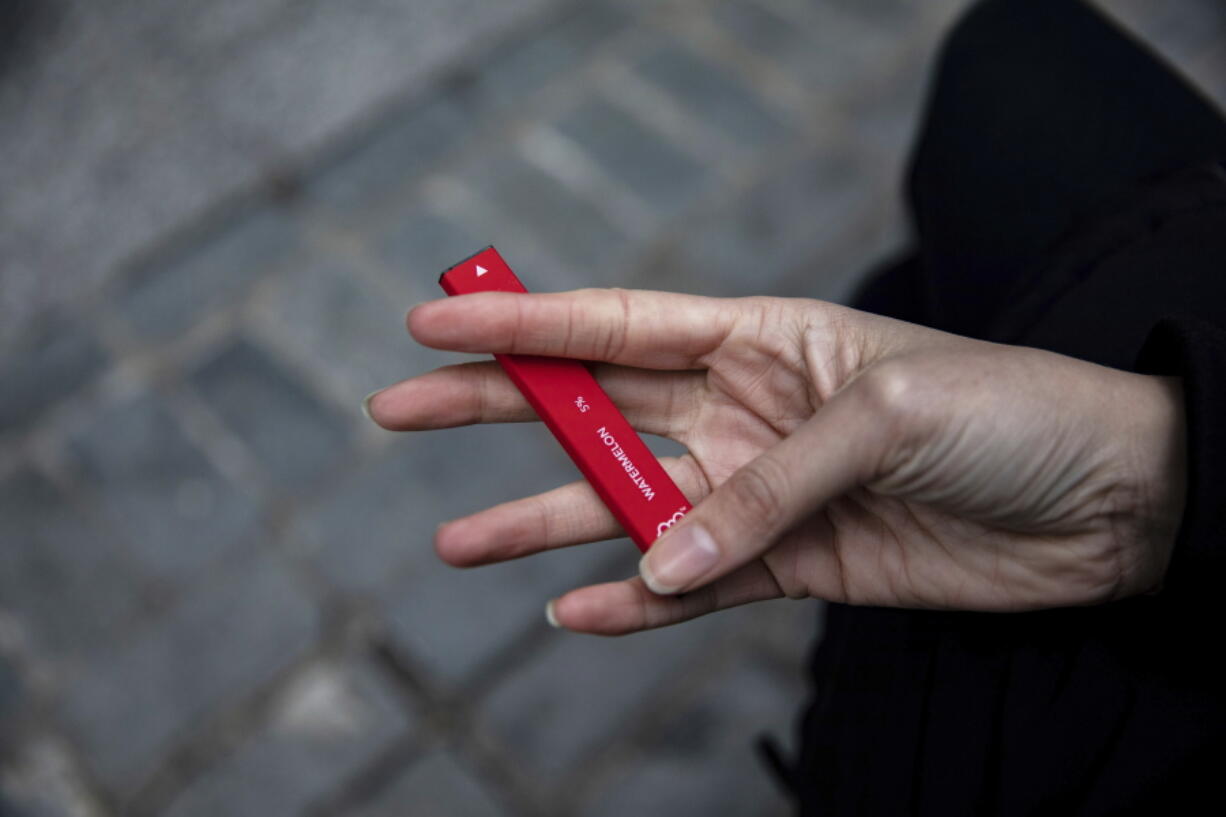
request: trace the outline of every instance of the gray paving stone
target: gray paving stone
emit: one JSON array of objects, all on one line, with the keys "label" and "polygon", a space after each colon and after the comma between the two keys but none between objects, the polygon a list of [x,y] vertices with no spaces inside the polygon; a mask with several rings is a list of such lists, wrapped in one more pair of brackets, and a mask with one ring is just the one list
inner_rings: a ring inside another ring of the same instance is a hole
[{"label": "gray paving stone", "polygon": [[91,425],[72,434],[70,449],[80,463],[84,486],[124,537],[125,542],[141,566],[150,573],[165,578],[185,578],[212,562],[225,550],[252,532],[258,510],[252,500],[221,475],[187,439],[158,398],[147,395],[104,407],[95,416]]},{"label": "gray paving stone", "polygon": [[249,448],[278,486],[290,491],[317,481],[343,454],[350,436],[350,424],[312,394],[309,388],[252,343],[240,338],[224,349],[191,376],[191,381],[205,401]]},{"label": "gray paving stone", "polygon": [[[437,560],[422,564],[411,578],[387,591],[387,606],[392,636],[439,681],[448,684],[464,684],[490,660],[505,652],[516,637],[533,628],[543,630],[548,627],[544,614],[546,601],[585,583],[609,580],[633,573],[638,551],[628,538],[557,550],[495,565],[456,570]],[[623,565],[615,575],[608,569],[613,560]]]},{"label": "gray paving stone", "polygon": [[767,107],[746,81],[723,67],[702,59],[679,41],[662,38],[662,42],[651,48],[634,62],[633,67],[639,74],[671,96],[677,105],[747,147],[762,148],[779,141],[788,131],[788,126],[781,115]]},{"label": "gray paving stone", "polygon": [[564,80],[584,64],[593,50],[626,27],[631,19],[627,9],[612,2],[594,1],[569,4],[561,9],[561,16],[546,27],[537,29],[492,54],[472,79],[472,93],[481,104],[491,110],[522,104],[534,93],[551,81]]},{"label": "gray paving stone", "polygon": [[445,85],[442,94],[425,98],[369,130],[365,137],[341,151],[307,182],[309,193],[354,220],[397,189],[409,185],[461,148],[474,131],[491,125],[491,117],[500,116],[506,107],[523,104],[550,80],[564,79],[587,59],[589,52],[624,27],[629,18],[626,12],[610,2],[595,2],[565,6],[559,17],[546,26],[479,56],[478,65]]},{"label": "gray paving stone", "polygon": [[0,577],[0,609],[10,613],[29,636],[32,647],[43,655],[80,658],[98,651],[115,632],[139,610],[145,583],[120,544],[104,530],[84,519],[65,495],[36,473],[24,468],[0,483]]},{"label": "gray paving stone", "polygon": [[497,800],[476,775],[446,750],[437,749],[414,764],[387,789],[370,802],[355,810],[346,813],[346,817],[401,817],[410,814],[414,817],[493,817],[511,813],[499,805]]},{"label": "gray paving stone", "polygon": [[662,724],[663,737],[636,748],[634,759],[606,779],[591,796],[582,814],[592,817],[634,814],[644,817],[689,814],[736,816],[758,814],[780,809],[786,804],[752,745],[758,735],[767,731],[786,741],[801,699],[800,684],[785,684],[753,664],[739,662],[724,675],[711,681]]},{"label": "gray paving stone", "polygon": [[356,474],[330,496],[300,517],[293,527],[297,538],[314,551],[313,562],[336,585],[351,592],[381,591],[385,587],[397,587],[405,572],[435,561],[432,543],[437,524],[489,506],[581,478],[550,434],[539,424],[494,424],[406,433],[383,458]]},{"label": "gray paving stone", "polygon": [[233,211],[219,224],[189,241],[147,261],[133,273],[124,292],[120,294],[118,308],[138,333],[153,339],[166,339],[186,330],[210,310],[236,302],[270,266],[288,258],[297,247],[295,228],[280,211],[266,207],[254,206]]},{"label": "gray paving stone", "polygon": [[367,393],[418,373],[424,350],[406,333],[404,321],[405,313],[414,301],[406,280],[405,295],[398,303],[365,285],[345,260],[319,254],[295,268],[278,282],[268,301],[266,326],[272,328],[296,358],[338,384],[353,408],[350,419],[366,421],[359,413],[360,401]]},{"label": "gray paving stone", "polygon": [[557,124],[558,129],[577,143],[617,182],[625,185],[664,216],[673,214],[692,201],[711,180],[706,169],[674,147],[641,123],[604,100],[597,98],[587,98],[577,107],[566,113]]},{"label": "gray paving stone", "polygon": [[424,479],[416,457],[398,451],[370,466],[351,478],[330,496],[306,511],[292,526],[298,548],[310,551],[312,563],[336,586],[351,593],[365,593],[390,581],[410,563],[429,558],[431,523],[427,521],[433,495],[429,490],[430,480]]},{"label": "gray paving stone", "polygon": [[614,639],[559,632],[539,656],[513,673],[483,703],[481,710],[504,745],[513,750],[515,762],[524,766],[527,773],[545,779],[565,773],[601,749],[613,737],[628,726],[632,717],[669,677],[683,676],[696,654],[719,643],[733,619],[716,614],[676,626]]},{"label": "gray paving stone", "polygon": [[1219,3],[1182,1],[1163,4],[1146,4],[1143,32],[1145,40],[1175,63],[1189,63],[1207,50],[1226,41],[1226,11]]},{"label": "gray paving stone", "polygon": [[0,435],[10,433],[38,419],[43,412],[94,378],[106,364],[107,356],[83,319],[72,320],[64,315],[50,318],[29,335],[24,342],[0,358],[0,383],[4,384],[0,394]]},{"label": "gray paving stone", "polygon": [[214,60],[206,77],[201,78],[202,95],[217,109],[220,118],[238,131],[252,133],[257,146],[292,155],[307,154],[407,91],[422,88],[424,81],[458,63],[480,60],[487,39],[545,5],[539,0],[510,0],[492,5],[474,0],[422,0],[412,3],[375,3],[339,4],[325,0],[300,0],[272,26],[227,51],[225,60]]},{"label": "gray paving stone", "polygon": [[26,696],[25,684],[17,667],[8,656],[0,654],[0,743],[10,746],[12,742],[10,732],[19,715]]},{"label": "gray paving stone", "polygon": [[444,270],[490,243],[476,234],[471,226],[426,210],[415,201],[408,207],[396,212],[387,222],[387,226],[375,234],[372,239],[381,258],[394,273],[403,279],[425,298],[439,297],[444,294],[438,284],[437,278]]},{"label": "gray paving stone", "polygon": [[916,30],[920,13],[917,5],[889,0],[874,3],[826,2],[814,4],[796,20],[785,19],[771,8],[745,0],[712,4],[712,17],[730,37],[779,65],[818,99],[838,100],[863,94],[881,72],[889,69],[892,57],[908,44],[906,32]]},{"label": "gray paving stone", "polygon": [[209,582],[196,587],[167,612],[126,643],[118,643],[65,691],[60,715],[97,777],[122,796],[133,791],[158,765],[165,752],[227,702],[248,693],[308,648],[316,633],[315,611],[279,564],[267,557],[237,562]]},{"label": "gray paving stone", "polygon": [[[368,229],[366,238],[372,249],[391,270],[393,275],[409,278],[423,299],[443,296],[437,277],[446,268],[486,246],[495,245],[528,289],[537,292],[575,287],[578,276],[559,260],[551,245],[516,221],[515,211],[483,200],[478,196],[462,196],[447,204],[445,214],[435,211],[425,192],[419,191],[415,196],[388,205],[378,227]],[[478,178],[483,171],[479,169],[460,169],[462,178]]]},{"label": "gray paving stone", "polygon": [[[577,281],[587,281],[593,264],[572,266],[560,261],[552,245],[516,221],[514,212],[482,201],[474,205],[472,201],[459,204],[444,217],[424,212],[415,202],[406,212],[404,223],[405,233],[400,236],[393,228],[380,235],[380,252],[387,263],[410,264],[414,270],[427,267],[426,258],[434,265],[433,274],[427,273],[427,297],[431,298],[443,295],[437,275],[458,261],[487,246],[494,245],[529,291],[553,291],[578,286]],[[437,225],[437,233],[430,234],[431,224]]]},{"label": "gray paving stone", "polygon": [[[639,273],[635,285],[686,291],[715,296],[735,296],[776,293],[779,284],[798,266],[811,260],[822,249],[862,218],[872,202],[873,191],[865,185],[858,155],[838,146],[782,167],[770,177],[676,239],[676,243],[656,267]],[[814,269],[807,296],[823,297],[843,282],[824,280],[822,269]]]},{"label": "gray paving stone", "polygon": [[356,217],[400,186],[407,184],[430,169],[444,156],[463,142],[472,126],[471,112],[451,97],[441,96],[427,99],[400,112],[369,131],[363,139],[339,153],[307,182],[307,193],[341,213]]},{"label": "gray paving stone", "polygon": [[1219,111],[1226,111],[1226,44],[1210,54],[1203,64],[1203,68],[1198,74],[1199,85],[1215,105]]},{"label": "gray paving stone", "polygon": [[128,4],[129,8],[144,5],[136,14],[129,13],[129,23],[143,37],[151,41],[158,54],[169,57],[200,69],[208,68],[212,52],[242,46],[243,42],[269,27],[277,27],[295,0],[249,0],[243,3],[224,2],[216,3],[183,2],[170,6],[159,4]]},{"label": "gray paving stone", "polygon": [[298,815],[318,799],[329,795],[406,732],[410,721],[396,697],[388,690],[372,665],[350,659],[345,665],[332,662],[313,666],[297,678],[276,704],[268,721],[236,751],[189,786],[165,813],[170,817],[214,817],[218,815],[259,815],[269,817]]},{"label": "gray paving stone", "polygon": [[[437,72],[482,50],[509,29],[547,6],[545,0],[423,0],[411,3],[337,3],[326,0],[295,0],[281,13],[266,2],[184,0],[170,8],[158,0],[128,0],[120,7],[75,1],[47,7],[51,24],[9,65],[0,88],[0,145],[7,165],[0,171],[5,244],[17,252],[0,267],[0,333],[23,322],[33,303],[38,308],[78,298],[83,291],[109,277],[122,260],[272,172],[312,157],[313,151],[377,114],[388,102],[425,84]],[[166,26],[156,32],[134,25],[156,9]]]},{"label": "gray paving stone", "polygon": [[907,0],[823,0],[818,6],[836,8],[900,31],[905,31],[905,24],[912,19],[915,12],[915,5]]},{"label": "gray paving stone", "polygon": [[0,172],[0,188],[4,189],[5,263],[0,266],[0,337],[46,307],[68,308],[127,263],[135,252],[156,243],[225,193],[256,175],[256,162],[231,133],[217,128],[210,111],[192,103],[188,78],[155,61],[146,42],[131,30],[132,3],[103,15],[88,3],[72,2],[47,8],[48,24],[19,59],[11,61],[0,84],[0,116],[7,124],[0,136],[6,161]]},{"label": "gray paving stone", "polygon": [[[935,0],[930,4],[919,5],[903,0],[825,0],[814,4],[819,21],[825,13],[836,13],[869,26],[876,31],[888,34],[898,42],[917,35],[916,25],[920,23],[925,10],[969,4],[966,0]],[[862,36],[871,37],[870,33],[862,32]]]},{"label": "gray paving stone", "polygon": [[1136,0],[1099,0],[1096,4],[1135,36],[1162,56],[1212,100],[1220,110],[1226,109],[1226,48],[1222,34],[1226,31],[1226,11],[1217,0],[1174,0],[1161,4]]},{"label": "gray paving stone", "polygon": [[905,68],[874,89],[846,102],[843,108],[848,117],[848,122],[862,148],[876,152],[880,158],[866,169],[866,187],[878,186],[877,180],[888,178],[901,204],[905,163],[920,123],[925,96],[931,80],[932,61],[929,55],[917,56],[907,60]]},{"label": "gray paving stone", "polygon": [[751,0],[726,0],[722,2],[710,4],[709,9],[713,20],[728,34],[743,45],[765,55],[794,50],[806,39],[807,32],[793,21],[786,18],[773,8]]},{"label": "gray paving stone", "polygon": [[69,749],[62,740],[44,735],[35,737],[20,745],[10,744],[5,745],[5,764],[0,770],[0,813],[6,817],[97,817],[104,813],[101,805],[88,790],[69,754]]},{"label": "gray paving stone", "polygon": [[[510,252],[515,246],[539,241],[545,252],[554,256],[569,270],[582,279],[582,268],[612,263],[627,250],[626,236],[606,219],[591,202],[577,197],[554,179],[509,151],[482,156],[459,172],[460,177],[486,204],[508,215],[504,235],[500,234],[491,242]],[[531,236],[522,236],[518,224],[530,229]]]}]

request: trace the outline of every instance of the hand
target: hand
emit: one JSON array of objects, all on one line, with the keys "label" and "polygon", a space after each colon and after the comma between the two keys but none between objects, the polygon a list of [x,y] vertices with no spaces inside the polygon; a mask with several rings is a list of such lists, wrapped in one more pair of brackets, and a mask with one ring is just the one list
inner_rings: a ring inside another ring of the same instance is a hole
[{"label": "hand", "polygon": [[[557,293],[477,293],[421,303],[408,314],[409,333],[426,346],[467,352],[539,354],[596,361],[592,373],[637,430],[678,440],[689,452],[662,464],[696,507],[644,555],[637,578],[575,589],[550,604],[557,624],[577,631],[617,634],[670,624],[734,605],[784,596],[866,605],[999,611],[1100,604],[1161,587],[1182,512],[1186,463],[1180,381],[1133,374],[1047,352],[980,342],[810,299],[762,297],[726,299],[641,290],[584,289]],[[441,558],[456,566],[473,566],[625,535],[589,485],[584,480],[440,525],[434,544]],[[448,365],[380,391],[368,403],[373,420],[387,429],[412,430],[538,419],[496,362]]]}]

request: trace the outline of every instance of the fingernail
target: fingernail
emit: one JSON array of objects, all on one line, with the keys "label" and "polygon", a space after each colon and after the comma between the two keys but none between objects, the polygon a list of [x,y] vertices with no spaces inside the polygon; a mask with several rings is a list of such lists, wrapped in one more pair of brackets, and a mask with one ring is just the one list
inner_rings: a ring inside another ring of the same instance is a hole
[{"label": "fingernail", "polygon": [[545,610],[545,615],[550,626],[556,629],[561,629],[561,626],[557,620],[554,608],[555,600],[550,600],[547,604]]},{"label": "fingernail", "polygon": [[674,530],[656,542],[640,561],[640,574],[650,590],[659,595],[672,595],[699,578],[719,561],[719,549],[709,533],[697,523],[693,523]]},{"label": "fingernail", "polygon": [[365,416],[373,422],[373,418],[370,411],[370,403],[374,396],[375,396],[382,390],[374,390],[364,398],[362,402],[362,409]]}]

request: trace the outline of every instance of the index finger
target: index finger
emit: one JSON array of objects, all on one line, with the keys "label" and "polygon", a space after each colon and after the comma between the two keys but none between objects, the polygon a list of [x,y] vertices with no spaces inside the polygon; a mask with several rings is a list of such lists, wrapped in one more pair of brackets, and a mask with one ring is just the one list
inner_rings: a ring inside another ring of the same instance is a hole
[{"label": "index finger", "polygon": [[739,315],[752,308],[752,298],[729,299],[670,292],[616,288],[588,288],[554,293],[479,292],[453,296],[418,304],[405,319],[411,336],[426,346],[454,351],[527,354],[605,361],[644,368],[669,369],[705,368],[704,358],[720,347]]}]

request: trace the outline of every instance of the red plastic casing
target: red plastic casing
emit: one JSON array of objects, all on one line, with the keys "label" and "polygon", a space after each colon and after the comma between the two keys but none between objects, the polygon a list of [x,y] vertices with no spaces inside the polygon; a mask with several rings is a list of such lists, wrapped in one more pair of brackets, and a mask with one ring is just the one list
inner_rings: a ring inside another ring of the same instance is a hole
[{"label": "red plastic casing", "polygon": [[[640,550],[644,551],[693,506],[581,361],[533,355],[497,353],[493,355]],[[440,286],[451,296],[487,291],[528,292],[492,245],[450,268],[440,276]]]}]

